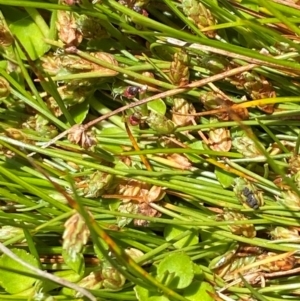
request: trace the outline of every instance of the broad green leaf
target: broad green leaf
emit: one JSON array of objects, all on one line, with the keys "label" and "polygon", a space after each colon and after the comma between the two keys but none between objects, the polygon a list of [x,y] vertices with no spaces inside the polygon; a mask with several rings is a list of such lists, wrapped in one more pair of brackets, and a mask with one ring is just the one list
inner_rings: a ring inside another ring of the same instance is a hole
[{"label": "broad green leaf", "polygon": [[158,291],[151,291],[145,288],[138,285],[137,284],[134,288],[135,294],[136,294],[136,298],[140,301],[170,301],[168,298],[162,295],[158,295],[157,292]]},{"label": "broad green leaf", "polygon": [[[56,276],[69,281],[72,282],[77,282],[82,279],[82,275],[77,274],[77,273],[72,270],[62,270],[64,271],[59,271],[52,273]],[[46,280],[44,280],[43,283],[43,292],[47,292],[57,288],[61,288],[61,285],[52,281]]]},{"label": "broad green leaf", "polygon": [[[24,274],[30,273],[32,274],[33,272],[19,263],[9,257],[4,253],[0,258],[0,282],[1,286],[5,289],[5,291],[11,294],[17,294],[23,292],[28,289],[32,287],[37,280],[37,279]],[[38,267],[38,262],[34,256],[22,249],[10,249],[13,253],[25,262],[35,267]]]},{"label": "broad green leaf", "polygon": [[147,108],[152,111],[156,113],[161,115],[165,115],[166,111],[166,106],[165,102],[161,99],[157,99],[157,100],[152,101],[148,103],[147,104]]},{"label": "broad green leaf", "polygon": [[[44,54],[50,49],[50,45],[44,42],[44,37],[42,33],[39,28],[29,15],[25,12],[11,7],[3,7],[1,8],[6,19],[6,21],[11,31],[18,39],[20,41],[27,52],[31,60],[35,60],[39,58]],[[25,60],[25,56],[21,58]]]},{"label": "broad green leaf", "polygon": [[87,101],[85,101],[71,108],[70,112],[73,118],[77,125],[78,124],[82,124],[82,123],[85,119],[88,113],[89,109],[89,102]]},{"label": "broad green leaf", "polygon": [[166,280],[167,284],[170,288],[175,289],[181,289],[185,288],[190,285],[193,279],[194,275],[193,263],[189,256],[182,252],[171,254],[163,259],[158,266],[157,273],[158,278]]},{"label": "broad green leaf", "polygon": [[216,167],[215,170],[215,174],[219,182],[224,188],[228,188],[232,186],[234,182],[234,180],[236,176],[231,173],[228,172],[218,167]]},{"label": "broad green leaf", "polygon": [[149,298],[148,301],[170,301],[170,299],[165,296],[153,296]]},{"label": "broad green leaf", "polygon": [[214,299],[206,292],[210,292],[214,293],[213,287],[208,283],[207,282],[193,281],[193,283],[183,291],[183,296],[189,300],[194,301],[200,301],[198,300],[205,301],[214,301]]},{"label": "broad green leaf", "polygon": [[[183,248],[188,246],[195,245],[199,242],[198,237],[198,231],[194,229],[190,229],[191,233],[185,236],[185,237],[174,243],[174,246],[179,249]],[[164,236],[168,242],[169,241],[170,241],[177,236],[189,229],[187,227],[172,225],[167,225],[164,230]]]},{"label": "broad green leaf", "polygon": [[82,275],[84,274],[85,266],[84,258],[82,254],[81,253],[77,253],[74,255],[70,256],[69,252],[63,249],[62,254],[64,260],[68,267],[70,268],[77,273],[77,274]]}]

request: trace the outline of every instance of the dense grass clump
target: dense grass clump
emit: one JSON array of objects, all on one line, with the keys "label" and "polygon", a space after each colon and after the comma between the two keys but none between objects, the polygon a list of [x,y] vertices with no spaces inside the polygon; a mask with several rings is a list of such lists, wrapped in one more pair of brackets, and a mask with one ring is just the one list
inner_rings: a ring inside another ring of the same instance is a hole
[{"label": "dense grass clump", "polygon": [[265,301],[298,300],[300,292],[299,232],[300,228],[300,42],[300,2],[296,0],[93,0],[0,0],[0,300],[23,300],[48,301],[53,300],[226,301]]}]

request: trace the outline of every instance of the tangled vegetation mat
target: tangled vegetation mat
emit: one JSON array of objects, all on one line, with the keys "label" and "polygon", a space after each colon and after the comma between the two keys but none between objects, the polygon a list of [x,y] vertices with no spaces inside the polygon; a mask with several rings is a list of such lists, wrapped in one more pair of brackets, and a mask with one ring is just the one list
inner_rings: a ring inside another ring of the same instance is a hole
[{"label": "tangled vegetation mat", "polygon": [[300,42],[300,0],[30,0],[0,0],[0,301],[120,300],[159,301],[265,301],[300,300],[300,210]]}]

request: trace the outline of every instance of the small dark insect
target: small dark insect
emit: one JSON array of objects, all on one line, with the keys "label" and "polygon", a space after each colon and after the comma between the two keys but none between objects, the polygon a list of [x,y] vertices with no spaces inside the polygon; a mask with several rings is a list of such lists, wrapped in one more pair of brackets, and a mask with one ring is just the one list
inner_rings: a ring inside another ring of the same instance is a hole
[{"label": "small dark insect", "polygon": [[129,99],[131,99],[135,97],[141,90],[141,88],[136,86],[128,86],[125,90],[123,94],[123,96]]},{"label": "small dark insect", "polygon": [[252,191],[247,187],[245,187],[244,189],[243,187],[242,194],[246,197],[246,201],[249,206],[254,209],[258,209],[259,207],[259,202],[256,198]]}]

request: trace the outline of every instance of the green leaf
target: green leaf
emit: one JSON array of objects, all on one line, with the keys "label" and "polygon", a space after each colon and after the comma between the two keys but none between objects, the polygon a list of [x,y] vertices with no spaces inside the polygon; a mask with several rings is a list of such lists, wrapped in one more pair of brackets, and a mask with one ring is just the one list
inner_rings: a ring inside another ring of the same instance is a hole
[{"label": "green leaf", "polygon": [[216,167],[215,170],[215,174],[219,182],[224,188],[228,188],[232,186],[234,182],[234,180],[236,176],[231,173],[228,172],[218,167]]},{"label": "green leaf", "polygon": [[170,301],[170,299],[165,296],[153,296],[149,298],[148,301]]},{"label": "green leaf", "polygon": [[[183,248],[188,246],[195,245],[199,242],[198,237],[198,231],[195,229],[190,229],[191,233],[187,235],[183,238],[174,243],[174,246],[179,249]],[[172,225],[167,225],[164,230],[164,236],[167,241],[170,241],[177,236],[189,229],[187,227]]]},{"label": "green leaf", "polygon": [[[2,7],[1,9],[6,19],[6,21],[12,33],[16,36],[27,52],[31,60],[35,60],[39,58],[44,54],[50,49],[50,45],[44,42],[44,37],[42,33],[39,28],[29,15],[25,12],[11,7]],[[22,59],[26,59],[26,57],[21,55]]]},{"label": "green leaf", "polygon": [[134,290],[136,294],[136,298],[140,301],[170,301],[168,298],[162,295],[158,295],[157,292],[158,291],[152,291],[138,285],[137,284],[134,288]]},{"label": "green leaf", "polygon": [[[252,10],[256,12],[259,12],[259,5],[256,5],[258,4],[252,1],[246,0],[242,0],[241,2],[241,6],[242,4],[243,6]],[[243,14],[243,11],[242,12]]]},{"label": "green leaf", "polygon": [[181,289],[185,288],[190,285],[193,279],[194,275],[193,263],[189,256],[182,252],[171,254],[163,259],[158,266],[157,275],[159,279],[164,279],[167,281],[163,281],[172,289]]},{"label": "green leaf", "polygon": [[152,101],[148,103],[147,104],[147,108],[152,111],[156,113],[161,115],[165,115],[166,111],[166,106],[165,102],[161,99],[157,99],[157,100]]},{"label": "green leaf", "polygon": [[88,113],[89,109],[89,102],[87,101],[85,101],[71,108],[70,113],[72,116],[76,124],[82,124],[82,123],[85,119]]},{"label": "green leaf", "polygon": [[[193,163],[200,163],[204,161],[199,157],[199,155],[195,154],[197,155],[191,154],[185,154],[186,157]],[[197,142],[190,143],[188,146],[193,149],[200,150],[204,150],[202,141],[195,141]]]},{"label": "green leaf", "polygon": [[83,275],[85,270],[85,264],[83,255],[80,253],[76,253],[76,255],[74,255],[70,256],[70,255],[67,251],[63,249],[62,254],[64,260],[67,266],[73,270],[75,272],[80,275]]},{"label": "green leaf", "polygon": [[[37,279],[23,274],[31,273],[32,275],[32,271],[22,265],[9,257],[5,254],[3,254],[0,259],[0,281],[1,285],[5,290],[7,292],[11,294],[15,294],[23,292],[28,289],[32,287],[37,280]],[[35,257],[28,253],[24,250],[20,249],[10,249],[13,253],[25,262],[35,267],[38,267],[38,262]]]},{"label": "green leaf", "polygon": [[193,283],[183,291],[183,296],[189,300],[194,301],[200,301],[198,300],[205,301],[214,301],[214,299],[206,292],[210,292],[214,293],[214,290],[212,286],[208,283],[207,282],[193,281]]},{"label": "green leaf", "polygon": [[135,294],[136,294],[136,298],[140,301],[148,301],[150,291],[147,289],[138,285],[137,284],[134,288]]},{"label": "green leaf", "polygon": [[194,273],[194,281],[195,279],[201,281],[204,279],[204,274],[201,267],[198,265],[194,263],[193,265]]},{"label": "green leaf", "polygon": [[[56,276],[69,281],[72,282],[77,282],[82,279],[83,276],[78,274],[72,270],[62,270],[64,271],[59,271],[52,273]],[[55,282],[48,280],[44,280],[43,283],[43,292],[47,292],[61,287],[61,285]]]}]

